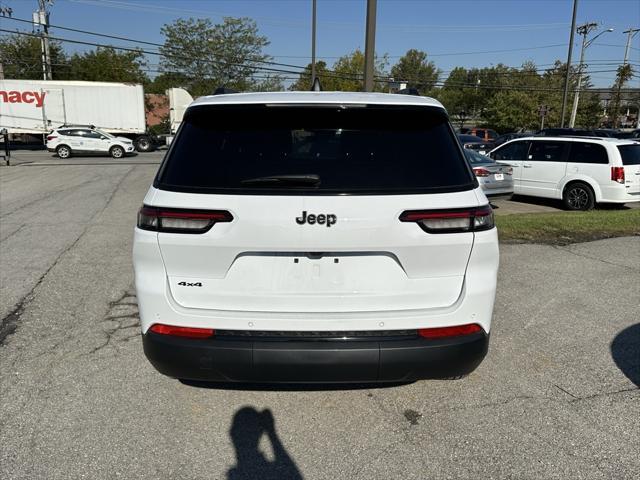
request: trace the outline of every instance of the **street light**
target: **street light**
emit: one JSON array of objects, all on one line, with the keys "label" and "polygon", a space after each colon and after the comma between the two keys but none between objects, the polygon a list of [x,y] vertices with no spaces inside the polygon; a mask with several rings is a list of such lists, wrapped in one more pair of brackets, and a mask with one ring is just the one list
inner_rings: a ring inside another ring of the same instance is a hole
[{"label": "street light", "polygon": [[578,70],[578,81],[573,103],[571,116],[569,126],[569,128],[573,128],[575,124],[579,99],[580,91],[582,83],[582,73],[585,51],[597,38],[605,33],[612,32],[615,30],[610,28],[598,34],[588,41],[586,38],[589,32],[597,27],[597,23],[589,23],[579,26],[577,29],[577,33],[583,36],[582,46],[580,60]]}]

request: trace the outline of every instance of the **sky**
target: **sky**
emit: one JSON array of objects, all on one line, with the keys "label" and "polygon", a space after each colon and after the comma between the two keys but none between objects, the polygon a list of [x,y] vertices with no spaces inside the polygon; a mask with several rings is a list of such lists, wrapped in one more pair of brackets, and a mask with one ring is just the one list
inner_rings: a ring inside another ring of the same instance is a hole
[{"label": "sky", "polygon": [[[525,61],[533,61],[542,69],[557,60],[566,61],[573,0],[378,0],[376,42],[376,55],[388,54],[391,65],[411,47],[425,51],[442,71],[444,79],[449,71],[457,66],[482,67],[500,63],[518,67]],[[271,42],[266,51],[277,62],[298,65],[309,64],[311,53],[311,0],[54,0],[50,10],[50,24],[153,42],[162,43],[161,26],[181,17],[207,17],[218,23],[224,16],[250,17],[256,20],[261,34],[267,36]],[[586,51],[585,58],[594,86],[606,87],[613,83],[616,65],[622,63],[627,36],[621,32],[631,27],[640,28],[640,2],[636,0],[578,0],[577,25],[588,21],[599,22],[599,28],[588,37],[612,27],[614,32],[602,34]],[[317,0],[317,57],[331,65],[337,58],[365,45],[366,0]],[[11,7],[15,18],[28,19],[37,7],[37,0],[0,0],[0,6]],[[52,29],[52,36],[123,46],[136,46],[135,42],[125,42]],[[640,71],[640,32],[632,41],[629,58],[636,71]],[[10,29],[25,28],[25,24],[0,17],[0,28]],[[576,35],[573,62],[578,62],[581,37]],[[66,50],[73,51],[91,48],[65,43]],[[635,76],[631,86],[640,88],[640,77]],[[149,57],[153,69],[159,57]]]}]

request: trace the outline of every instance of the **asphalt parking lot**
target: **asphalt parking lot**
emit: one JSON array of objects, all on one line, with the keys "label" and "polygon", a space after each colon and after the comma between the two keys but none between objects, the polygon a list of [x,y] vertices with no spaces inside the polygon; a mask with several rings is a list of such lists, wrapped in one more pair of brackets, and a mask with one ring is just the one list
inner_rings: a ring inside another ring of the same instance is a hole
[{"label": "asphalt parking lot", "polygon": [[[75,158],[63,162],[44,152],[15,152],[13,166],[0,169],[0,479],[138,478],[169,479],[306,478],[394,478],[411,479],[542,478],[633,479],[640,469],[640,238],[619,238],[562,247],[539,245],[502,245],[499,283],[489,355],[478,370],[464,380],[430,381],[384,387],[355,386],[271,388],[184,384],[157,374],[144,357],[141,347],[131,261],[132,230],[137,210],[162,157],[162,151],[115,161],[107,158]],[[498,214],[508,213],[510,204],[501,202]]]}]

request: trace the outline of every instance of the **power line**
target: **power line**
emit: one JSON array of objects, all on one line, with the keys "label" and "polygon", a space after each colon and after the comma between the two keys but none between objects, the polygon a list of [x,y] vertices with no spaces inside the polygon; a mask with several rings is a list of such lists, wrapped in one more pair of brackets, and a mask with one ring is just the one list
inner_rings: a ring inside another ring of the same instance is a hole
[{"label": "power line", "polygon": [[[565,44],[552,44],[539,46],[505,49],[479,51],[436,53],[429,53],[427,57],[454,56],[461,56],[492,53],[499,53],[534,50],[561,47]],[[50,27],[68,31],[107,38],[115,39],[133,43],[142,44],[159,47],[163,47],[163,44],[113,35],[100,33],[91,31],[50,24]],[[266,61],[259,61],[262,63],[266,63],[279,66],[302,68],[300,66],[276,62]],[[274,57],[281,58],[300,58],[307,59],[311,57],[307,56],[271,55]],[[13,18],[9,19],[28,24],[32,24],[32,20]],[[317,58],[333,59],[342,58],[339,56],[323,56]],[[386,57],[390,58],[399,58],[404,55],[394,55]]]},{"label": "power line", "polygon": [[[202,58],[196,59],[193,57],[188,57],[137,48],[124,47],[70,39],[51,36],[49,38],[57,41],[97,47],[104,48],[108,48],[125,51],[160,56],[185,60],[207,60]],[[232,66],[273,72],[290,73],[300,73],[297,71],[293,71],[242,63],[213,60],[213,63],[223,64],[232,68]],[[0,29],[0,32],[40,38],[40,35],[19,31],[13,31],[5,29]],[[296,66],[291,67],[302,69],[306,67]]]},{"label": "power line", "polygon": [[[105,48],[109,48],[170,58],[175,58],[194,61],[202,61],[202,58],[189,57],[136,48],[124,47],[76,40],[58,37],[49,37],[58,41]],[[286,64],[261,60],[255,60],[249,59],[248,62],[260,63],[268,65],[283,66],[298,69],[294,71],[289,70],[263,67],[259,65],[218,61],[214,61],[215,63],[270,72],[301,75],[307,74],[307,67],[305,66]],[[53,26],[51,27],[87,34],[93,35],[156,46],[163,47],[163,45],[157,43],[137,40],[125,37],[121,37],[83,30],[59,26]],[[361,81],[362,74],[355,74],[339,73],[328,69],[323,72],[324,77],[329,77]],[[493,75],[508,76],[516,75],[519,76],[534,75],[538,74],[524,70],[509,72],[492,72]],[[25,35],[39,38],[39,35],[18,31],[13,31],[0,28],[0,32],[5,32],[11,34]],[[386,82],[389,77],[377,75],[375,78],[379,81]],[[537,69],[535,71],[547,72],[553,69]],[[22,19],[13,19],[21,22],[32,23],[32,22]],[[551,46],[540,46],[528,48],[546,48]],[[466,69],[467,71],[482,70],[483,69]],[[607,73],[610,71],[596,71],[599,73]],[[447,73],[447,71],[440,71],[441,75]],[[546,64],[555,66],[557,64]],[[595,71],[585,73],[596,73]],[[509,68],[519,68],[517,67],[506,67]],[[168,70],[162,70],[161,72],[165,72]],[[604,62],[601,66],[605,66]]]},{"label": "power line", "polygon": [[[515,91],[538,92],[560,91],[560,88],[541,87],[531,86],[506,85],[502,84],[496,85],[480,85],[470,82],[451,82],[446,80],[444,81],[437,81],[432,85],[435,87],[450,89],[460,89],[469,88],[485,90],[504,90]],[[160,70],[141,67],[140,70],[146,72],[184,75],[187,80],[194,79],[184,72],[175,70]],[[18,64],[25,65],[28,70],[38,70],[41,65],[22,61],[14,62],[8,64]],[[253,79],[264,80],[272,79],[274,77],[262,76],[253,74],[249,77]],[[391,83],[391,79],[384,77],[377,77],[376,81],[380,83]],[[344,75],[339,75],[340,78],[351,80],[361,81],[363,79]],[[54,63],[53,66],[66,67],[71,67],[70,62],[64,63]],[[300,77],[283,77],[282,80],[296,80]],[[126,70],[118,65],[109,67],[121,70]],[[323,76],[322,71],[318,76]],[[590,73],[599,73],[600,71]],[[569,90],[573,92],[576,90]]]},{"label": "power line", "polygon": [[[159,43],[119,36],[72,28],[59,25],[50,25],[50,27],[73,32],[96,36],[113,39],[134,43],[148,45],[162,48],[164,45]],[[551,45],[546,45],[513,49],[490,50],[470,52],[457,52],[428,54],[428,57],[449,56],[461,56],[474,54],[491,53],[499,53],[528,50],[544,49],[562,46],[564,44],[553,44]],[[247,61],[256,63],[300,69],[305,69],[305,66],[249,58]],[[125,47],[117,47],[110,45],[105,45],[68,39],[56,38],[58,41],[62,41],[82,44],[86,45],[125,49]],[[24,19],[10,18],[12,20],[32,25],[32,21]],[[167,56],[159,52],[151,51],[143,51],[143,53],[154,55]],[[310,58],[306,56],[278,56],[278,58]],[[195,60],[190,57],[179,57],[173,54],[172,57]],[[440,71],[442,75],[451,71]],[[389,58],[402,57],[400,56],[386,56]],[[320,58],[341,58],[325,56]],[[498,74],[507,74],[507,72],[495,72]],[[542,64],[539,66],[550,65],[556,65],[554,64]],[[289,71],[280,73],[294,73]],[[592,60],[590,63],[596,62],[596,60]],[[519,68],[517,67],[508,67],[511,68]],[[326,71],[331,72],[331,70]]]},{"label": "power line", "polygon": [[[163,44],[135,39],[107,34],[99,33],[91,31],[66,27],[58,25],[49,24],[49,27],[67,31],[68,31],[107,38],[115,39],[138,44],[143,44],[162,48],[166,46]],[[288,64],[257,59],[252,59],[250,60],[259,63],[295,68],[304,68],[297,65]],[[32,24],[32,20],[13,18],[8,19],[25,23]],[[65,39],[61,39],[58,41],[65,41],[70,42],[73,40]],[[117,48],[112,46],[111,46],[113,48]]]}]

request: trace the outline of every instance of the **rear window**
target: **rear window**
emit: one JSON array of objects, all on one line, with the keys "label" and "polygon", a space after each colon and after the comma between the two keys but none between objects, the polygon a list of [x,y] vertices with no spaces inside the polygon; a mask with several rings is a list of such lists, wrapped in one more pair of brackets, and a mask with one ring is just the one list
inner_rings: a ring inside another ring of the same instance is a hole
[{"label": "rear window", "polygon": [[[361,106],[206,106],[193,108],[187,112],[179,132],[160,170],[155,183],[156,188],[178,191],[243,194],[389,194],[463,190],[475,187],[475,180],[463,157],[444,112],[439,109],[428,108]],[[316,177],[320,180],[314,185],[291,182],[261,182],[255,180],[273,177]]]},{"label": "rear window", "polygon": [[493,163],[492,159],[486,156],[468,149],[465,149],[465,155],[468,161],[472,164],[480,164]]},{"label": "rear window", "polygon": [[640,144],[636,145],[628,145],[618,146],[620,153],[622,159],[623,165],[640,165]]},{"label": "rear window", "polygon": [[604,146],[595,143],[571,142],[570,153],[567,162],[574,163],[603,164],[607,164],[609,163],[607,151]]}]

